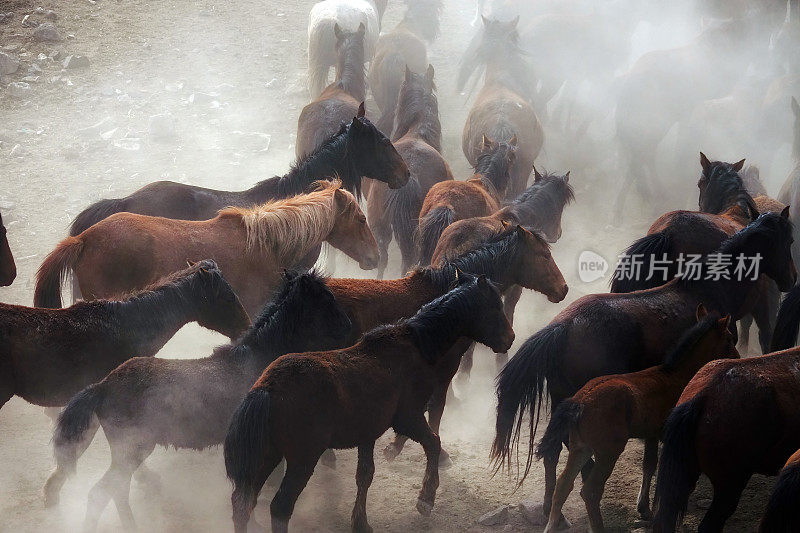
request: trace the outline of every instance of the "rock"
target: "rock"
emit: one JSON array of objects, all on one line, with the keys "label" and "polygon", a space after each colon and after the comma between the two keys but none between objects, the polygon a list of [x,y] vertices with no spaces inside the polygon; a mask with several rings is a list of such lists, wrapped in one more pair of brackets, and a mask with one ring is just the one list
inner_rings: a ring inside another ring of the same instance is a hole
[{"label": "rock", "polygon": [[31,20],[31,15],[25,15],[22,20],[21,23],[23,27],[36,27],[39,25],[32,18]]},{"label": "rock", "polygon": [[481,516],[477,521],[480,525],[489,526],[494,526],[503,525],[507,523],[509,519],[509,510],[508,506],[502,506]]},{"label": "rock", "polygon": [[0,52],[0,75],[4,75],[13,73],[17,71],[20,64],[19,60],[8,54],[4,52]]},{"label": "rock", "polygon": [[79,55],[69,55],[64,59],[62,64],[65,69],[86,68],[90,65],[89,59],[85,56]]},{"label": "rock", "polygon": [[174,120],[171,114],[167,113],[160,114],[151,116],[149,122],[149,134],[152,140],[168,140],[173,138],[176,136],[176,132]]},{"label": "rock", "polygon": [[38,64],[34,63],[29,67],[27,75],[32,76],[36,76],[42,73],[43,71],[41,67]]},{"label": "rock", "polygon": [[536,526],[544,526],[547,522],[547,517],[544,515],[542,502],[535,502],[532,500],[524,500],[518,505],[518,509],[527,522]]},{"label": "rock", "polygon": [[35,13],[41,15],[43,15],[45,12],[44,8],[40,6],[35,8]]},{"label": "rock", "polygon": [[29,95],[31,88],[29,83],[25,82],[13,82],[8,85],[9,94],[14,97],[19,98],[23,98]]},{"label": "rock", "polygon": [[33,32],[33,38],[38,41],[57,42],[64,40],[54,25],[50,21],[39,25]]},{"label": "rock", "polygon": [[39,76],[31,75],[29,75],[24,77],[19,80],[23,82],[35,83],[39,81]]},{"label": "rock", "polygon": [[44,15],[46,19],[53,21],[57,20],[58,16],[53,10],[47,10]]}]

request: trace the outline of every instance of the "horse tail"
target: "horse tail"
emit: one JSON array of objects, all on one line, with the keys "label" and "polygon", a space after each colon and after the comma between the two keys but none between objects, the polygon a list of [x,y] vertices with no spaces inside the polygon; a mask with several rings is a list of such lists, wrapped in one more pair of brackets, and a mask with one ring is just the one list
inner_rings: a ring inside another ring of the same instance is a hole
[{"label": "horse tail", "polygon": [[96,202],[85,209],[77,215],[70,226],[69,231],[69,236],[77,236],[90,227],[100,221],[118,212],[123,212],[127,210],[127,199],[104,199]]},{"label": "horse tail", "polygon": [[70,473],[74,472],[76,463],[79,456],[78,452],[87,437],[86,433],[92,428],[92,420],[96,411],[102,404],[105,394],[104,389],[98,384],[94,384],[87,387],[73,397],[59,415],[53,437],[54,451],[54,457],[59,468]]},{"label": "horse tail", "polygon": [[[385,205],[385,211],[387,218],[391,220],[395,236],[402,250],[415,250],[414,233],[418,223],[423,200],[423,195],[421,187],[416,177],[412,176],[404,186],[398,189],[388,189]],[[414,264],[414,258],[410,258],[409,265]]]},{"label": "horse tail", "polygon": [[534,439],[540,419],[545,390],[545,379],[551,380],[557,371],[567,342],[568,325],[563,323],[551,323],[528,339],[504,367],[497,378],[496,389],[498,400],[496,427],[496,434],[490,455],[500,468],[504,464],[510,465],[512,450],[518,446],[525,411],[530,410],[529,432],[530,436],[528,455],[523,480],[530,470],[534,453]]},{"label": "horse tail", "polygon": [[547,457],[557,456],[560,452],[562,448],[562,443],[566,442],[570,432],[579,422],[583,411],[583,405],[571,399],[569,399],[560,403],[553,413],[543,436],[535,452],[537,459],[541,459]]},{"label": "horse tail", "polygon": [[232,416],[224,444],[224,458],[227,476],[234,484],[236,491],[244,495],[245,500],[254,496],[253,478],[258,473],[269,442],[268,425],[268,419],[270,404],[269,394],[266,388],[258,387],[249,392]]},{"label": "horse tail", "polygon": [[[646,279],[654,259],[662,259],[665,255],[669,258],[672,254],[672,240],[670,234],[664,231],[648,235],[637,240],[626,249],[623,255],[631,258],[638,257],[642,259],[640,275],[633,277],[634,272],[626,269],[626,265],[621,262],[617,266],[611,281],[610,292],[615,293],[625,293],[652,288],[665,284],[668,280],[659,279],[654,275],[651,280]],[[638,279],[626,279],[635,277]]]},{"label": "horse tail", "polygon": [[673,409],[665,424],[663,436],[663,445],[656,483],[654,504],[656,508],[653,525],[655,532],[674,532],[681,522],[687,508],[689,496],[695,486],[700,474],[698,459],[695,450],[695,443],[698,423],[706,402],[706,395],[697,396]]},{"label": "horse tail", "polygon": [[798,329],[800,325],[800,285],[796,285],[787,294],[780,306],[776,320],[771,342],[770,351],[777,351],[794,347],[797,343]]},{"label": "horse tail", "polygon": [[45,259],[37,272],[33,306],[45,308],[62,308],[61,297],[61,286],[64,282],[67,274],[82,252],[84,243],[80,238],[71,236],[61,241],[56,247]]},{"label": "horse tail", "polygon": [[373,83],[373,89],[377,89],[381,93],[375,96],[384,104],[381,110],[382,114],[375,125],[387,137],[392,138],[400,89],[404,79],[406,63],[401,54],[395,52],[386,55],[377,67],[375,80],[381,79],[381,84]]},{"label": "horse tail", "polygon": [[445,229],[455,221],[455,214],[453,208],[448,206],[441,206],[433,209],[424,216],[419,222],[419,226],[417,230],[416,240],[418,248],[419,263],[422,265],[429,265],[435,251],[439,238]]},{"label": "horse tail", "polygon": [[760,524],[759,531],[763,533],[788,533],[800,530],[800,513],[797,508],[797,502],[800,495],[800,463],[795,462],[784,467],[781,471],[770,498]]}]

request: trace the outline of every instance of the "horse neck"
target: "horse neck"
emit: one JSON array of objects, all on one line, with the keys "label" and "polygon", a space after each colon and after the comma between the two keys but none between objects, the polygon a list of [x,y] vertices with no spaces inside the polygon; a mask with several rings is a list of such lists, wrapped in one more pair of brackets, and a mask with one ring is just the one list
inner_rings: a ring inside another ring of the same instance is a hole
[{"label": "horse neck", "polygon": [[510,175],[503,161],[496,161],[492,158],[487,158],[489,162],[480,161],[475,170],[474,178],[479,179],[486,189],[495,199],[500,200],[503,192],[507,189],[510,181]]},{"label": "horse neck", "polygon": [[486,63],[485,85],[496,85],[509,89],[524,99],[529,101],[533,94],[530,77],[529,67],[518,53],[514,52],[509,54],[509,57],[502,60],[490,61]]},{"label": "horse neck", "polygon": [[339,59],[337,67],[337,81],[341,89],[359,102],[364,102],[366,93],[366,82],[363,57],[354,50],[347,50]]},{"label": "horse neck", "polygon": [[439,271],[451,273],[455,280],[456,267],[460,270],[476,276],[484,275],[498,285],[499,290],[503,292],[517,281],[514,275],[514,270],[518,263],[516,253],[513,249],[506,248],[499,254],[485,257],[477,254],[469,253],[442,266]]},{"label": "horse neck", "polygon": [[702,341],[699,341],[697,345],[688,348],[692,352],[684,355],[680,361],[671,369],[668,370],[660,369],[665,381],[673,389],[676,399],[688,383],[703,366],[713,360],[719,353],[709,351],[702,346]]},{"label": "horse neck", "polygon": [[516,201],[504,208],[514,215],[524,226],[536,228],[541,228],[544,222],[543,217],[552,211],[551,206],[547,205],[548,200],[548,196],[538,191],[520,203]]},{"label": "horse neck", "polygon": [[462,337],[469,333],[472,329],[467,316],[470,311],[462,308],[455,308],[445,313],[440,312],[428,314],[423,317],[416,316],[406,321],[412,337],[423,358],[432,364],[449,351],[452,346]]},{"label": "horse neck", "polygon": [[433,110],[426,106],[425,110],[415,114],[415,116],[407,119],[405,117],[401,118],[401,110],[398,111],[398,125],[393,135],[393,142],[395,142],[405,135],[410,134],[421,139],[441,154],[441,124],[437,113]]}]

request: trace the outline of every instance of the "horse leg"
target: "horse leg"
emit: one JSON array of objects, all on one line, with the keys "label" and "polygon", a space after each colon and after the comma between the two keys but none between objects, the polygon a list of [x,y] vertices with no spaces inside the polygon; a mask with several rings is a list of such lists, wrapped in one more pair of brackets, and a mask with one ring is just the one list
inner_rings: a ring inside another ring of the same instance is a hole
[{"label": "horse leg", "polygon": [[[69,474],[70,467],[72,466],[58,462],[56,468],[50,475],[43,488],[45,507],[47,508],[52,507],[58,504],[61,490]],[[93,415],[91,419],[90,426],[83,434],[83,440],[74,444],[75,461],[81,457],[93,440],[96,433],[100,426],[97,416]]]},{"label": "horse leg", "polygon": [[387,221],[381,219],[375,221],[375,223],[370,225],[374,236],[378,245],[380,254],[377,274],[378,279],[384,279],[386,269],[388,265],[388,251],[393,235],[391,224]]},{"label": "horse leg", "polygon": [[756,308],[753,312],[753,317],[759,329],[759,342],[763,355],[770,352],[771,339],[777,315],[777,310],[780,303],[780,294],[774,282],[769,281],[766,289]]},{"label": "horse leg", "polygon": [[[449,387],[449,383],[441,383],[437,385],[428,403],[428,413],[429,427],[433,432],[438,433],[441,420],[446,402],[447,392]],[[410,435],[396,434],[394,439],[384,448],[383,453],[387,461],[391,461],[397,457],[401,452]],[[449,467],[452,463],[450,457],[444,449],[440,449],[439,462],[439,467]]]},{"label": "horse leg", "polygon": [[297,499],[305,487],[313,473],[315,465],[324,450],[317,453],[300,458],[287,459],[286,473],[277,492],[270,505],[272,533],[288,533],[288,524]]},{"label": "horse leg", "polygon": [[595,454],[595,463],[588,478],[584,483],[581,491],[581,495],[585,503],[589,519],[591,533],[596,533],[604,531],[603,521],[600,509],[600,503],[604,490],[605,485],[612,472],[620,454],[624,449],[624,443],[611,453]]},{"label": "horse leg", "polygon": [[375,470],[374,463],[374,441],[358,447],[358,461],[356,474],[357,494],[355,505],[352,512],[351,523],[353,532],[364,533],[372,533],[373,529],[369,525],[367,521],[366,510],[366,501],[368,489],[372,482]]},{"label": "horse leg", "polygon": [[643,520],[651,521],[652,515],[650,505],[650,485],[658,463],[658,439],[646,439],[643,457],[642,470],[643,475],[642,480],[642,484],[637,499],[637,510]]},{"label": "horse leg", "polygon": [[133,474],[139,467],[146,457],[150,455],[155,447],[155,443],[140,443],[130,448],[130,452],[125,460],[119,482],[113,489],[113,498],[123,526],[126,531],[136,531],[136,526],[132,510],[129,503],[130,489],[131,479]]},{"label": "horse leg", "polygon": [[433,432],[422,414],[421,414],[410,423],[407,432],[408,437],[422,444],[426,457],[426,469],[416,507],[419,513],[425,516],[429,516],[435,503],[435,497],[439,483],[438,464],[441,447],[439,437]]},{"label": "horse leg", "polygon": [[[551,511],[553,504],[554,496],[556,485],[556,472],[561,450],[557,452],[543,457],[543,462],[545,470],[545,491],[543,500],[542,511],[545,519],[550,523]],[[571,524],[563,514],[559,509],[559,515],[553,523],[554,529],[569,529]],[[586,464],[591,461],[591,454],[588,454],[585,460],[576,467],[580,469]],[[576,462],[579,457],[576,454]],[[567,494],[573,489],[571,487]],[[555,409],[554,406],[551,411]]]},{"label": "horse leg", "polygon": [[473,358],[475,347],[475,343],[472,343],[462,357],[455,379],[455,383],[457,387],[462,393],[467,387],[470,377],[471,371],[473,364]]},{"label": "horse leg", "polygon": [[[549,533],[563,528],[562,525],[565,520],[562,513],[563,506],[568,496],[572,491],[574,487],[574,482],[584,464],[591,456],[591,452],[588,448],[576,446],[569,450],[567,462],[563,471],[559,477],[554,490],[551,496],[551,504],[549,505],[549,515],[547,524],[545,529],[545,533]],[[546,507],[544,513],[548,512]]]},{"label": "horse leg", "polygon": [[725,522],[735,511],[742,493],[751,475],[752,474],[748,473],[736,479],[726,479],[716,483],[712,481],[714,492],[712,503],[701,522],[698,528],[698,533],[710,533],[722,532]]},{"label": "horse leg", "polygon": [[152,470],[144,461],[145,457],[140,465],[134,473],[133,476],[137,483],[147,488],[148,492],[161,493],[162,489],[162,479],[160,474]]},{"label": "horse leg", "polygon": [[[522,287],[518,285],[512,285],[504,296],[504,311],[510,323],[513,327],[515,309],[522,295]],[[496,369],[498,374],[508,360],[508,353],[503,353],[501,354],[496,354]]]},{"label": "horse leg", "polygon": [[253,522],[256,529],[263,529],[252,519],[252,512],[257,503],[258,496],[267,479],[273,471],[283,459],[280,453],[275,450],[270,446],[267,452],[261,469],[257,472],[253,473],[253,478],[249,480],[247,484],[243,486],[239,484],[235,485],[231,498],[233,512],[232,516],[236,533],[243,533],[248,531],[248,523]]}]

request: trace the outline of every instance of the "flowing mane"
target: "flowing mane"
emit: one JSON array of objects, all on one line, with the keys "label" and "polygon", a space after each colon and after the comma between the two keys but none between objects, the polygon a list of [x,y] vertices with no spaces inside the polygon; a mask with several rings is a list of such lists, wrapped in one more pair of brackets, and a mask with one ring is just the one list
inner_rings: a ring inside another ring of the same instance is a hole
[{"label": "flowing mane", "polygon": [[561,210],[575,199],[573,187],[561,176],[544,171],[543,175],[503,210],[514,215],[526,226],[534,226],[535,220],[546,220],[553,217],[560,216]]},{"label": "flowing mane", "polygon": [[287,199],[268,202],[264,204],[248,208],[238,207],[229,207],[219,211],[218,218],[238,218],[247,231],[247,251],[270,249],[282,257],[294,250],[304,249],[325,239],[334,226],[337,216],[335,193],[340,190],[347,196],[351,203],[355,204],[355,199],[352,194],[341,188],[341,182],[338,178],[332,181],[316,181],[316,190],[307,194],[298,195]]}]

